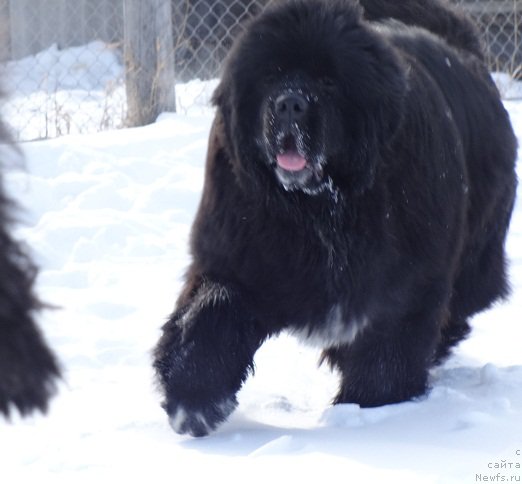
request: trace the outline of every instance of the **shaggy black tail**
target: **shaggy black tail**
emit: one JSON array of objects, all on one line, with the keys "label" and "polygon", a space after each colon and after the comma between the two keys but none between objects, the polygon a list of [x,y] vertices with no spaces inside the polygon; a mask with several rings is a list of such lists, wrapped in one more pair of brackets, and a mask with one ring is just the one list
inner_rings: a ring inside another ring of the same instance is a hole
[{"label": "shaggy black tail", "polygon": [[[46,412],[50,398],[54,395],[60,375],[60,367],[53,353],[46,343],[38,327],[35,317],[36,313],[44,307],[35,293],[35,280],[37,269],[23,247],[11,234],[13,205],[4,192],[2,173],[2,164],[4,160],[0,158],[0,416],[9,417],[12,410],[16,408],[23,417],[37,410]],[[5,146],[11,142],[0,120],[0,156],[6,152]]]},{"label": "shaggy black tail", "polygon": [[374,20],[395,19],[407,25],[421,27],[443,38],[452,46],[469,52],[482,59],[484,58],[483,51],[476,26],[467,16],[444,0],[359,0],[368,20]]},{"label": "shaggy black tail", "polygon": [[56,391],[56,383],[60,376],[60,369],[54,355],[45,342],[35,320],[35,313],[43,307],[34,293],[34,281],[36,270],[32,262],[24,252],[22,246],[8,234],[9,217],[6,212],[10,205],[3,195],[0,176],[0,413],[8,417],[13,406],[24,416],[36,410],[46,412],[49,401]]}]

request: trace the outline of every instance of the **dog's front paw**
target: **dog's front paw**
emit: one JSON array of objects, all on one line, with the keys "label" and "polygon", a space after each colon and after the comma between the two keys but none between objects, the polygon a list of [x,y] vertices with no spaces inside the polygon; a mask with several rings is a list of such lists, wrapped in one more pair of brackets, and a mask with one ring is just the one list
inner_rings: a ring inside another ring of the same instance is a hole
[{"label": "dog's front paw", "polygon": [[176,404],[169,403],[164,405],[168,414],[170,425],[175,432],[181,434],[188,434],[194,437],[201,437],[206,435],[217,428],[218,425],[225,421],[237,406],[237,402],[235,398],[231,398],[217,403],[207,405],[203,407],[198,407],[190,405]]}]

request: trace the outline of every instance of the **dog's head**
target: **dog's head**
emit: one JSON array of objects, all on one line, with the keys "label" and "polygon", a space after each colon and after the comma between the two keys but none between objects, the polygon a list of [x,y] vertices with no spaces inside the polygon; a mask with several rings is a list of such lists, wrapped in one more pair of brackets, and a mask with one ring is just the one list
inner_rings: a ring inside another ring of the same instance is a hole
[{"label": "dog's head", "polygon": [[371,184],[381,148],[389,142],[399,122],[406,85],[405,71],[393,49],[362,19],[359,7],[350,1],[307,0],[290,2],[267,10],[249,25],[232,50],[226,63],[222,81],[213,98],[224,119],[227,139],[238,174],[254,180],[266,175],[288,191],[299,191],[314,195],[336,186],[362,191]]}]

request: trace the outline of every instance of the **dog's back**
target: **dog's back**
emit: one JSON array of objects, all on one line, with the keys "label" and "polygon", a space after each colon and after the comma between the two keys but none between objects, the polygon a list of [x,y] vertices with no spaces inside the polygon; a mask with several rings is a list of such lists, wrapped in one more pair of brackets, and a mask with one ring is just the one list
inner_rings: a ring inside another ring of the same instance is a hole
[{"label": "dog's back", "polygon": [[395,19],[407,25],[421,27],[445,39],[448,44],[456,48],[470,52],[478,57],[483,59],[483,52],[477,29],[470,19],[448,3],[443,0],[358,0],[364,10],[364,14],[367,19],[378,21],[388,19]]}]

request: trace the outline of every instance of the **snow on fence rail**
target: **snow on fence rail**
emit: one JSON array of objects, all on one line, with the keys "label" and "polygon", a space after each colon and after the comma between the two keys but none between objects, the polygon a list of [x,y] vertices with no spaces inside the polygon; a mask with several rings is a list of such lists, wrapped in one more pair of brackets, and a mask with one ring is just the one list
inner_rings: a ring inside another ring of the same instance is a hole
[{"label": "snow on fence rail", "polygon": [[[0,60],[3,64],[3,87],[10,97],[3,107],[4,116],[11,124],[17,138],[23,140],[53,137],[69,133],[89,132],[150,122],[161,110],[186,109],[189,102],[173,91],[173,78],[178,84],[193,81],[188,90],[194,92],[194,79],[207,80],[218,76],[221,63],[234,38],[242,28],[245,20],[255,15],[273,0],[129,0],[0,0]],[[510,73],[514,77],[522,78],[522,0],[451,0],[470,12],[480,26],[491,69]]]}]

